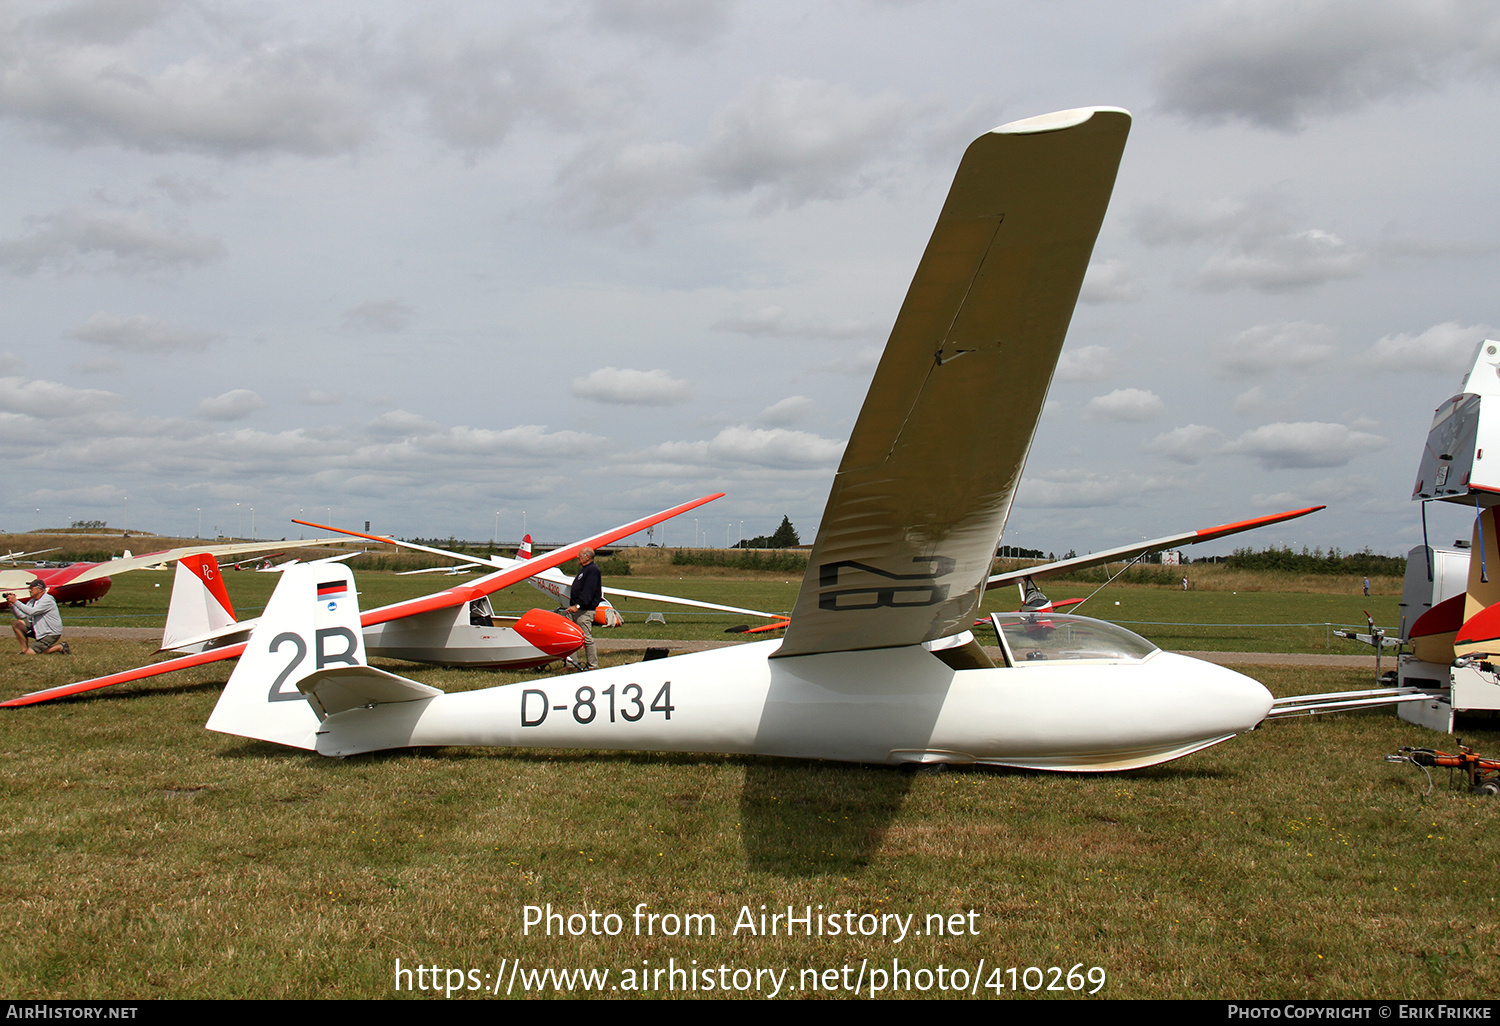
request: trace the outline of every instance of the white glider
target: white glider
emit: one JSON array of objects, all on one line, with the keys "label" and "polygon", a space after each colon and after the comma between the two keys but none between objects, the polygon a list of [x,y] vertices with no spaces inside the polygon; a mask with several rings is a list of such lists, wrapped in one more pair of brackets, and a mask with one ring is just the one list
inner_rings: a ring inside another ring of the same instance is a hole
[{"label": "white glider", "polygon": [[1179,757],[1256,726],[1270,710],[1272,697],[1259,683],[1221,667],[1164,652],[1118,627],[1091,621],[1020,652],[1000,626],[998,665],[970,633],[1114,181],[1131,119],[1122,109],[1089,107],[1027,119],[986,133],[968,148],[896,323],[838,470],[785,639],[608,668],[529,683],[452,694],[367,666],[351,579],[343,567],[287,572],[206,726],[335,756],[408,746],[475,745],[738,753],[885,763],[982,763],[1075,771],[1132,769]]}]

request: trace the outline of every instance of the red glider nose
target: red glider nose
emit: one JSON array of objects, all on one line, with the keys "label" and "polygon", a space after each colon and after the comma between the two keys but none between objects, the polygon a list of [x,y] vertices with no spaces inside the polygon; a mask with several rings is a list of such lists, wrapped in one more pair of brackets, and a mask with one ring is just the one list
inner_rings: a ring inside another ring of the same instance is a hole
[{"label": "red glider nose", "polygon": [[565,656],[580,648],[584,642],[582,630],[572,621],[558,614],[538,609],[531,609],[516,622],[513,629],[537,649],[550,656]]}]

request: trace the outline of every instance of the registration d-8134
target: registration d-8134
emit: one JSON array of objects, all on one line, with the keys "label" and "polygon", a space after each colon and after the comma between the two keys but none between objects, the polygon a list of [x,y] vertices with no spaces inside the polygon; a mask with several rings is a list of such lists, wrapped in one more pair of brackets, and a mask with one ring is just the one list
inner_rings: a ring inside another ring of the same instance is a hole
[{"label": "registration d-8134", "polygon": [[582,725],[598,722],[614,723],[620,720],[631,723],[639,722],[648,715],[659,715],[670,722],[674,708],[671,698],[671,681],[664,681],[647,704],[646,691],[640,684],[631,683],[618,688],[614,685],[601,689],[583,684],[574,690],[571,701],[552,702],[547,691],[537,688],[524,689],[520,705],[520,723],[523,728],[540,726],[552,712],[570,713],[575,722]]}]

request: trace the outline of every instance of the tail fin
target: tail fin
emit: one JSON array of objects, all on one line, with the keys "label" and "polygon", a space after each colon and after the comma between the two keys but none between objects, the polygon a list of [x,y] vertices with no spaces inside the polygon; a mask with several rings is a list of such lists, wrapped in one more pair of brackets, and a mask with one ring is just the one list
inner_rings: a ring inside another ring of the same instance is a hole
[{"label": "tail fin", "polygon": [[[342,755],[403,745],[412,732],[408,703],[441,695],[442,691],[368,666],[352,570],[338,563],[288,566],[206,725],[208,729],[316,751],[328,718],[356,710],[371,714],[325,741],[325,754]],[[378,706],[396,706],[395,715],[379,712]]]},{"label": "tail fin", "polygon": [[206,725],[211,730],[264,740],[313,751],[320,718],[296,686],[299,679],[331,665],[364,666],[366,658],[352,571],[341,563],[287,567]]},{"label": "tail fin", "polygon": [[184,557],[178,561],[161,646],[163,650],[178,649],[182,641],[212,633],[237,621],[215,557],[207,552]]},{"label": "tail fin", "polygon": [[523,560],[532,558],[532,537],[528,533],[524,537],[521,545],[516,554],[517,559]]}]

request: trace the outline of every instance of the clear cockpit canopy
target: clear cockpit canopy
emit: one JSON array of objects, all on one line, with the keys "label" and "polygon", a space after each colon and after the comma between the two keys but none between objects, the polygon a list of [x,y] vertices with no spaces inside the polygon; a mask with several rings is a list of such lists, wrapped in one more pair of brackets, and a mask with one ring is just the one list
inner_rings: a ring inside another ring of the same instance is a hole
[{"label": "clear cockpit canopy", "polygon": [[1051,612],[994,613],[991,618],[1011,658],[1012,665],[1023,666],[1031,662],[1055,660],[1091,660],[1104,661],[1141,660],[1160,650],[1153,643],[1121,626],[1092,618]]}]

